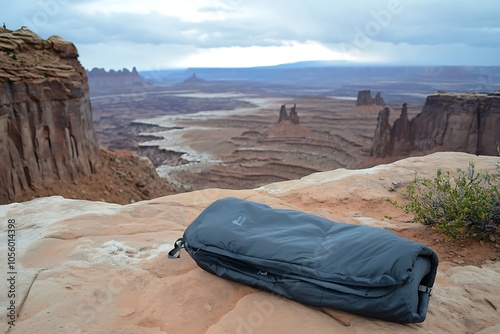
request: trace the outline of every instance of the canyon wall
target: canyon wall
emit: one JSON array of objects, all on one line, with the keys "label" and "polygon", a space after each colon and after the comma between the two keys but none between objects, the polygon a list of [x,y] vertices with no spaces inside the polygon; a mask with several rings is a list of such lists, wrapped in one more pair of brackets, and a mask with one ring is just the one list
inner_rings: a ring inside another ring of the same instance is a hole
[{"label": "canyon wall", "polygon": [[466,94],[440,93],[429,95],[421,113],[410,121],[407,114],[407,107],[404,103],[400,116],[391,127],[389,123],[389,112],[387,108],[380,112],[373,146],[371,150],[371,156],[378,158],[390,157],[399,158],[414,155],[420,155],[438,151],[454,151],[470,153],[478,155],[498,155],[497,148],[500,144],[500,92],[488,94]]},{"label": "canyon wall", "polygon": [[95,172],[99,165],[98,149],[92,124],[92,116],[86,72],[79,62],[77,48],[57,35],[45,40],[24,27],[15,31],[0,28],[0,203],[10,202],[25,191],[52,181],[76,181],[79,176]]}]

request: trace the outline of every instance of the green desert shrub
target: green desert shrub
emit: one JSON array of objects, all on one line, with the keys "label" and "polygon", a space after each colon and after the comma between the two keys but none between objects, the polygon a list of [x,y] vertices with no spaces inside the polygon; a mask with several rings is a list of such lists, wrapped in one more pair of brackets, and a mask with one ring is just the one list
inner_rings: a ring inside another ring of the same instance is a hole
[{"label": "green desert shrub", "polygon": [[476,171],[474,164],[470,163],[467,171],[457,169],[457,175],[453,176],[439,169],[433,179],[418,178],[416,173],[414,180],[398,191],[404,200],[402,205],[391,199],[389,201],[406,212],[414,214],[414,220],[433,227],[438,231],[453,237],[465,238],[470,237],[484,238],[497,233],[500,226],[500,193],[498,179],[499,173],[491,174],[485,171]]}]

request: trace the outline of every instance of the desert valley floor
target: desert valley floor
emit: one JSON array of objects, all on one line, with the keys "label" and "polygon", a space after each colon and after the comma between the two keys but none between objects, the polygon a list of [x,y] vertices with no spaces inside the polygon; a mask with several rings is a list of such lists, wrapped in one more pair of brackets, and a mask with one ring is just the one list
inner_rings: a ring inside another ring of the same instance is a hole
[{"label": "desert valley floor", "polygon": [[[312,173],[344,167],[354,168],[367,166],[377,122],[378,113],[383,107],[375,105],[358,107],[354,98],[342,98],[315,96],[289,97],[275,97],[238,93],[204,93],[184,91],[166,91],[162,93],[156,92],[134,97],[133,103],[138,109],[116,103],[116,95],[94,97],[93,103],[97,136],[103,144],[113,148],[135,150],[151,159],[160,175],[165,178],[180,192],[214,187],[233,189],[251,188],[273,182],[299,178]],[[289,109],[295,105],[301,124],[294,124],[288,121],[278,123],[279,111],[282,103]],[[168,102],[183,99],[195,107],[181,111],[162,110]],[[395,105],[391,109],[391,118],[397,118],[402,106]],[[421,106],[409,106],[410,116],[421,111]],[[168,101],[162,107],[157,104],[158,100]],[[129,124],[123,124],[124,119],[128,120]]]}]

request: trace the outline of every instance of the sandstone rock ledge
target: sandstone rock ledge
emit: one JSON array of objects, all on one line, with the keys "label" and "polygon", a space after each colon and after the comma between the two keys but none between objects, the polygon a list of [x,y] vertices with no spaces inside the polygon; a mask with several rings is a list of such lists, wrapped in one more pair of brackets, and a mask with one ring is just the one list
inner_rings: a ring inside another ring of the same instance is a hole
[{"label": "sandstone rock ledge", "polygon": [[[384,219],[385,214],[399,216],[384,199],[397,196],[389,190],[394,183],[411,181],[415,171],[425,176],[433,175],[437,167],[452,171],[458,168],[465,168],[470,160],[479,168],[493,169],[498,158],[469,155],[464,153],[437,153],[429,156],[408,159],[363,170],[338,170],[313,174],[298,180],[272,184],[253,190],[225,190],[213,189],[175,195],[125,206],[52,197],[39,199],[30,202],[0,206],[0,218],[3,222],[10,218],[16,219],[18,253],[17,257],[19,318],[10,333],[306,333],[500,333],[500,263],[487,261],[481,266],[458,266],[450,262],[442,262],[429,307],[427,320],[423,324],[403,325],[355,316],[332,310],[324,310],[307,306],[264,292],[216,277],[199,269],[185,251],[178,260],[168,260],[166,254],[172,244],[190,222],[213,200],[227,196],[233,196],[261,202],[279,208],[299,209],[337,221],[372,225],[397,231],[426,228],[420,225]],[[1,307],[0,331],[6,332],[5,307]],[[0,252],[0,263],[6,263],[6,252]],[[2,225],[2,238],[6,238],[6,226]],[[5,285],[6,277],[0,275],[0,281]],[[3,293],[1,306],[6,305]]]}]

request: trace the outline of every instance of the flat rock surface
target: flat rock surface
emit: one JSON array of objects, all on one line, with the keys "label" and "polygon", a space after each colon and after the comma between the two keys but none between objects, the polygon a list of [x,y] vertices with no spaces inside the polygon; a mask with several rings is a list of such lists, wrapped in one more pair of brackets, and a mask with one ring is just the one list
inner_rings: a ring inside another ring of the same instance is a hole
[{"label": "flat rock surface", "polygon": [[[483,249],[482,260],[472,265],[464,259],[462,265],[442,259],[450,249],[438,249],[441,262],[426,321],[420,324],[404,325],[361,317],[334,310],[311,307],[265,292],[217,277],[200,269],[185,251],[178,260],[169,260],[166,255],[174,242],[197,215],[215,199],[230,196],[261,202],[275,207],[301,210],[336,221],[376,226],[415,236],[422,235],[431,230],[422,225],[406,223],[407,218],[384,200],[388,197],[397,198],[397,194],[389,190],[393,183],[410,181],[416,172],[423,176],[432,176],[438,166],[450,171],[465,167],[473,160],[477,168],[494,170],[497,157],[479,157],[462,153],[438,153],[426,157],[412,158],[363,170],[337,170],[313,174],[300,180],[277,183],[251,190],[229,190],[211,189],[169,196],[123,206],[116,204],[65,199],[61,197],[40,198],[29,202],[0,206],[2,245],[7,239],[7,219],[16,219],[16,304],[19,317],[12,328],[8,326],[6,314],[8,284],[5,269],[1,271],[0,319],[0,333],[306,333],[498,333],[500,329],[500,263],[488,259],[496,254],[494,244]],[[1,268],[6,268],[7,261],[5,248],[0,254]],[[429,246],[434,247],[434,239],[429,239]],[[384,215],[396,217],[388,221]]]}]

